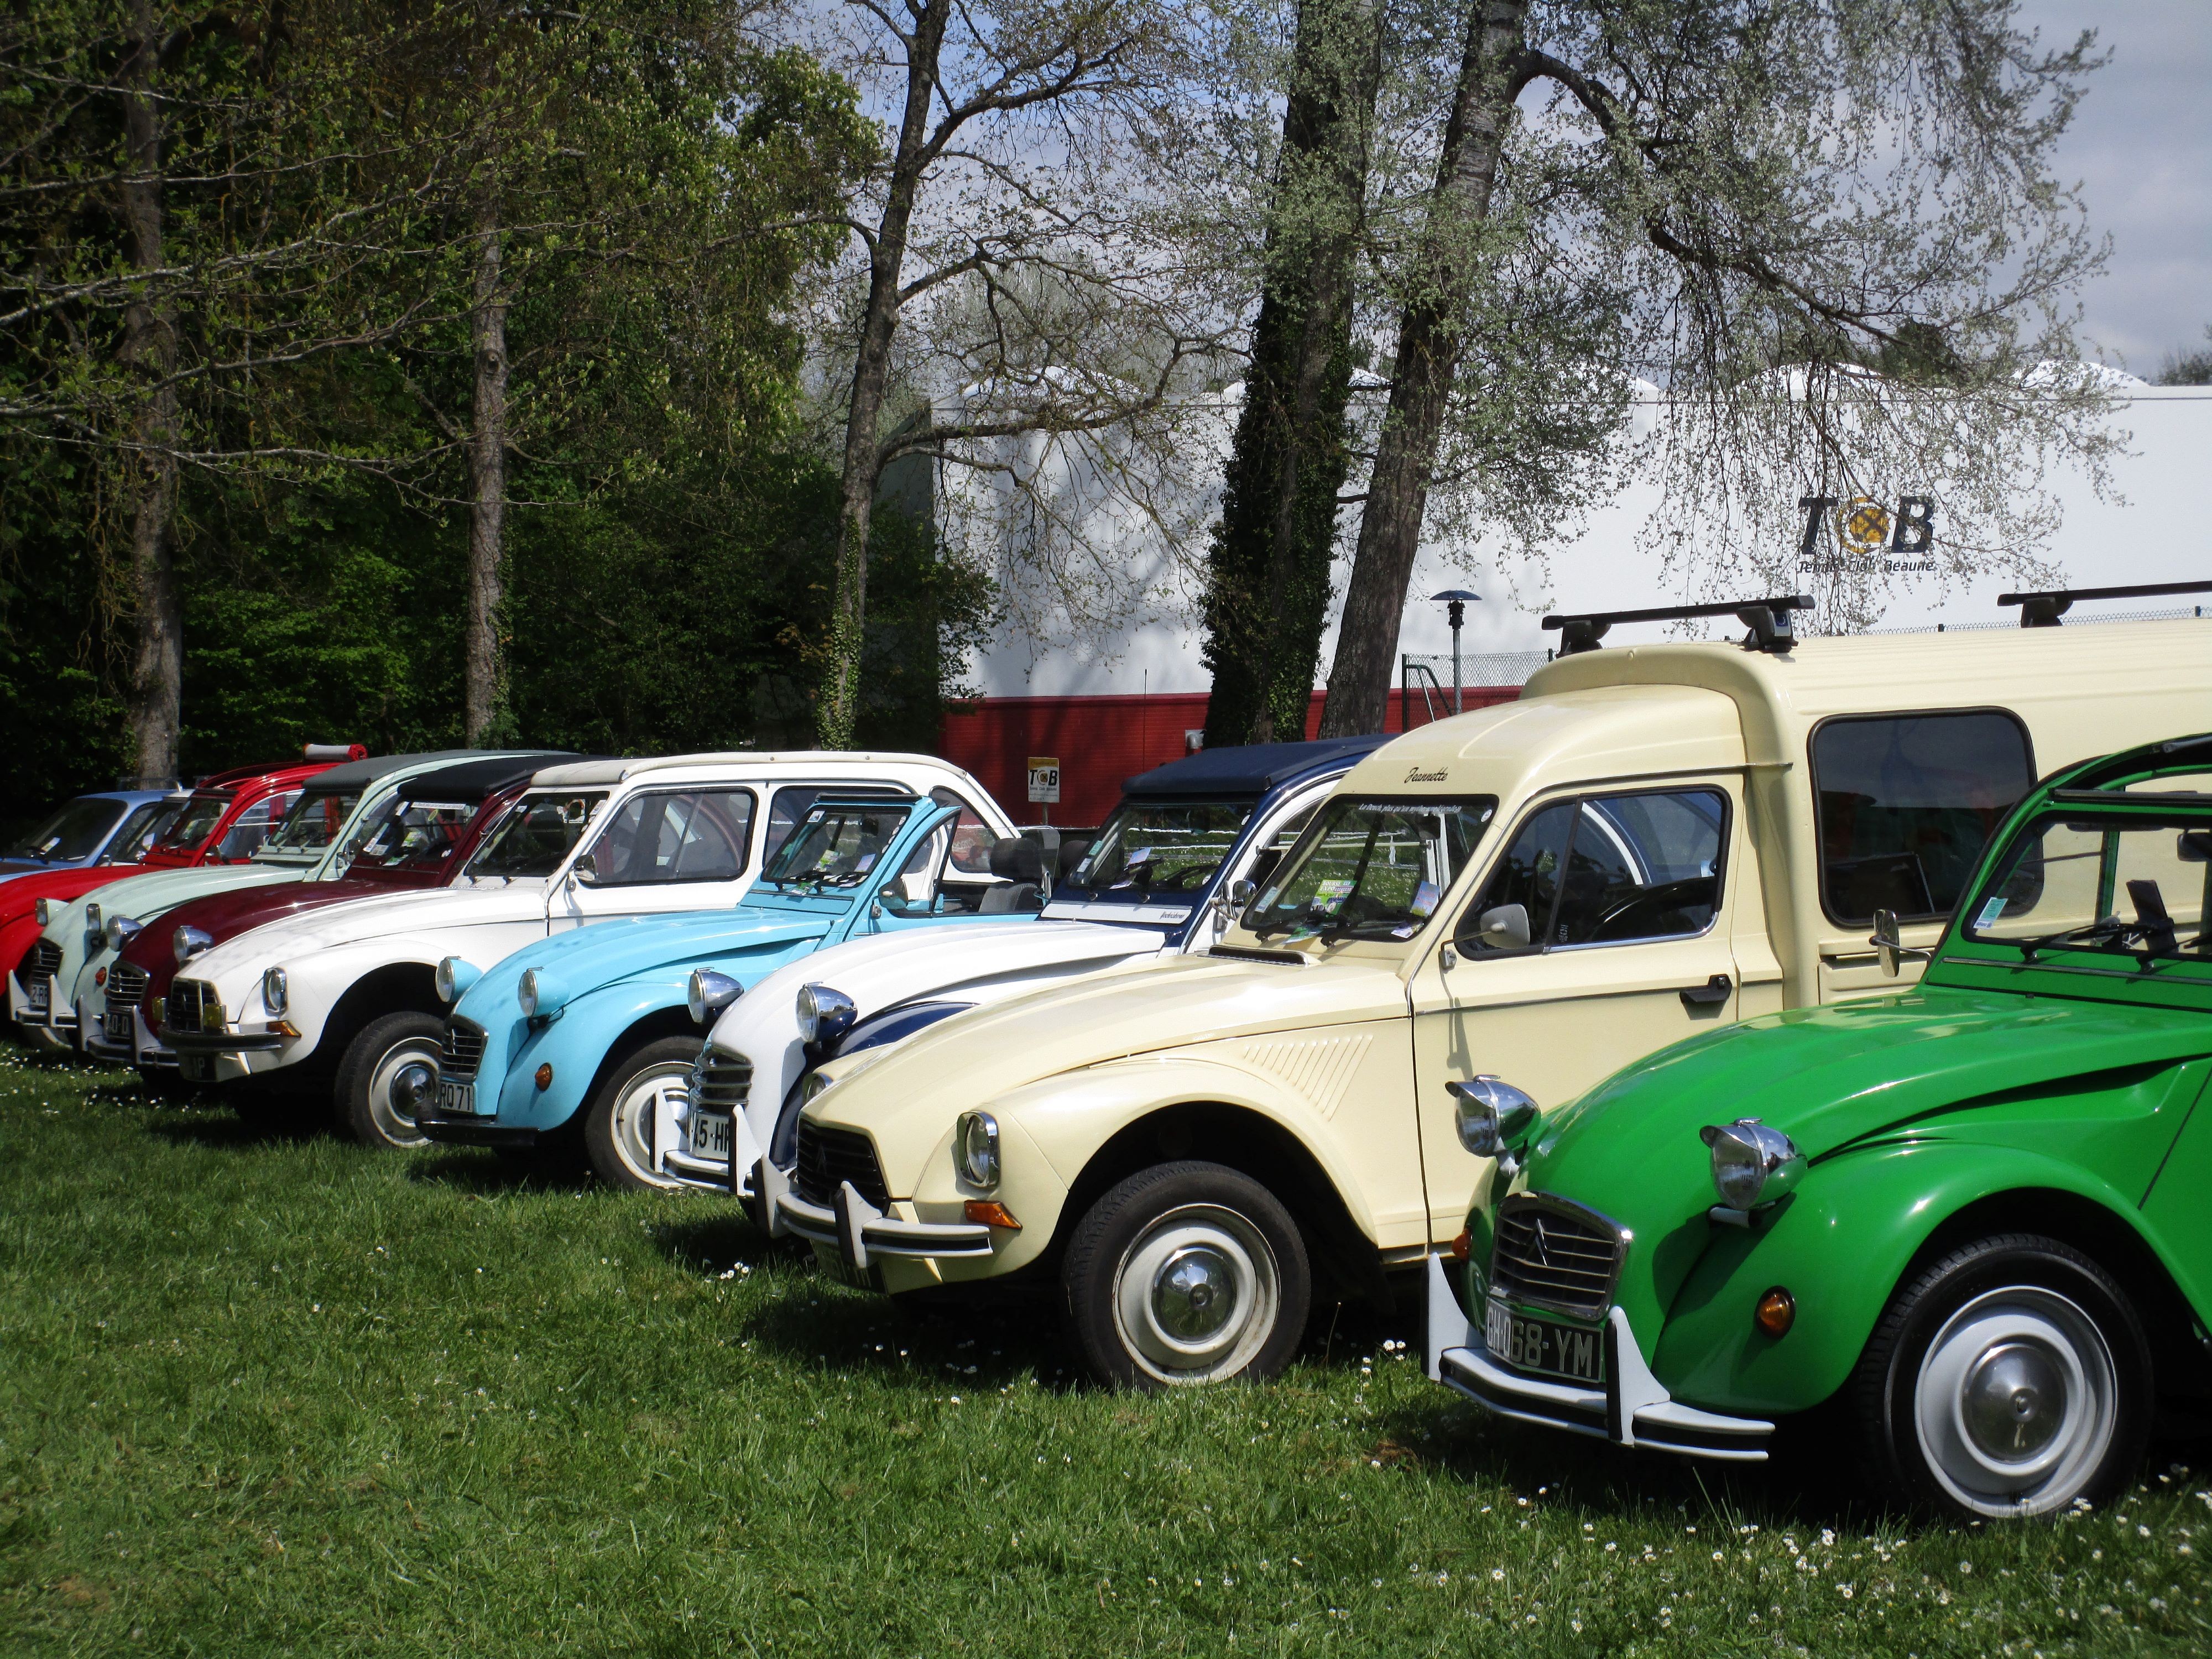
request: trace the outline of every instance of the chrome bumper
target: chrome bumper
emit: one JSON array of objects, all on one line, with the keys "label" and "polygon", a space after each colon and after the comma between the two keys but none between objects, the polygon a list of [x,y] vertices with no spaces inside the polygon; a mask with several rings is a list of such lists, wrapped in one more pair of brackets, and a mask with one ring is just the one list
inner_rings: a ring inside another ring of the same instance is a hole
[{"label": "chrome bumper", "polygon": [[1462,1311],[1439,1256],[1430,1257],[1427,1271],[1428,1376],[1498,1415],[1630,1445],[1704,1459],[1741,1462],[1764,1462],[1774,1425],[1771,1421],[1709,1413],[1674,1401],[1648,1370],[1624,1310],[1612,1308],[1603,1333],[1607,1378],[1601,1389],[1533,1376],[1503,1366],[1488,1354],[1480,1329]]},{"label": "chrome bumper", "polygon": [[912,1258],[988,1258],[992,1255],[991,1228],[980,1223],[915,1223],[888,1216],[866,1201],[848,1182],[842,1183],[832,1206],[813,1205],[787,1187],[775,1198],[775,1212],[785,1231],[836,1249],[844,1262],[856,1273],[865,1273],[875,1256]]}]

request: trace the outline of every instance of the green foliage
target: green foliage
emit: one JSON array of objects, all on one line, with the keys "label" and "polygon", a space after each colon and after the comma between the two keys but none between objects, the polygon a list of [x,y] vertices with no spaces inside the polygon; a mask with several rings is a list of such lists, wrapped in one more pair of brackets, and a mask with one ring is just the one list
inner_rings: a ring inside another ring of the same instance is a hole
[{"label": "green foliage", "polygon": [[255,1142],[222,1107],[156,1105],[107,1073],[0,1062],[0,1648],[9,1654],[447,1655],[1194,1654],[1858,1656],[2203,1652],[2209,1637],[2203,1473],[2161,1465],[2112,1514],[1963,1530],[1853,1512],[1806,1490],[1802,1462],[1738,1471],[1623,1452],[1491,1419],[1419,1376],[1417,1322],[1325,1316],[1304,1358],[1276,1384],[1145,1396],[1080,1387],[1035,1315],[915,1318],[828,1279],[799,1252],[765,1245],[716,1198],[619,1194],[520,1176],[485,1152],[377,1155],[329,1139]]},{"label": "green foliage", "polygon": [[2155,378],[2155,383],[2168,386],[2194,386],[2212,384],[2212,327],[2206,330],[2207,344],[2169,353]]}]

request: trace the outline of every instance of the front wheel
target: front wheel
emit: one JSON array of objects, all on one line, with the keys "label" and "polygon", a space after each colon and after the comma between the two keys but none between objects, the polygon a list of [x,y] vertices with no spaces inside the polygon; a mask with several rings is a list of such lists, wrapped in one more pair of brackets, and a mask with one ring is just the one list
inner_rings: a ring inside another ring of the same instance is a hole
[{"label": "front wheel", "polygon": [[1144,1389],[1273,1377],[1286,1366],[1302,1337],[1310,1304],[1310,1272],[1302,1236],[1276,1197],[1246,1175],[1214,1163],[1184,1161],[1154,1166],[1119,1182],[1085,1215],[1073,1233],[1063,1266],[1062,1285],[1072,1333],[1092,1370],[1106,1382]]},{"label": "front wheel", "polygon": [[416,1125],[416,1112],[435,1098],[443,1022],[434,1015],[410,1012],[386,1014],[370,1022],[349,1044],[337,1070],[336,1104],[345,1127],[361,1145],[377,1149],[406,1149],[425,1146],[428,1139]]},{"label": "front wheel", "polygon": [[2142,1327],[2124,1292],[2099,1265],[2067,1244],[2036,1235],[2010,1234],[1984,1238],[1951,1252],[1915,1277],[1893,1299],[1861,1359],[1854,1392],[1870,1463],[1895,1492],[1916,1502],[1962,1516],[2014,1517],[2059,1511],[2080,1500],[2100,1504],[2122,1490],[2145,1449],[2152,1413],[2150,1358]]},{"label": "front wheel", "polygon": [[689,1100],[690,1072],[700,1052],[699,1038],[668,1037],[648,1042],[617,1061],[588,1106],[584,1127],[585,1144],[593,1170],[611,1185],[622,1188],[665,1191],[683,1189],[686,1185],[654,1169],[655,1137],[674,1115],[662,1108]]}]

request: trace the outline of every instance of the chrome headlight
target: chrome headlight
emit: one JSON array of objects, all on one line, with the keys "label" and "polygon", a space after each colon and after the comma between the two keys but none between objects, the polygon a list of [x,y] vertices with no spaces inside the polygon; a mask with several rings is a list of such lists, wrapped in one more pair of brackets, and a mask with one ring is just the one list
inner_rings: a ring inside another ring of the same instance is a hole
[{"label": "chrome headlight", "polygon": [[128,917],[116,916],[108,920],[103,931],[103,937],[108,950],[119,952],[143,930],[143,923]]},{"label": "chrome headlight", "polygon": [[994,1118],[988,1112],[972,1111],[962,1114],[957,1122],[953,1146],[956,1173],[968,1184],[988,1191],[995,1188],[1000,1178],[1000,1130]]},{"label": "chrome headlight", "polygon": [[537,1018],[540,1005],[540,989],[538,972],[534,968],[525,971],[519,981],[517,993],[518,1003],[521,1012],[526,1019]]},{"label": "chrome headlight", "polygon": [[289,981],[285,968],[278,966],[266,969],[262,979],[262,994],[266,1011],[272,1016],[282,1016],[287,1012],[289,1002]]},{"label": "chrome headlight", "polygon": [[687,991],[687,1006],[694,1023],[702,1025],[736,1000],[744,991],[741,983],[731,976],[712,969],[696,969],[690,976]]},{"label": "chrome headlight", "polygon": [[439,998],[448,1004],[455,1002],[480,976],[480,969],[461,957],[449,956],[441,959],[434,971],[434,986]]},{"label": "chrome headlight", "polygon": [[210,933],[198,927],[185,925],[178,927],[173,936],[173,951],[175,961],[180,966],[210,948],[215,942]]},{"label": "chrome headlight", "polygon": [[1464,1081],[1454,1081],[1446,1086],[1454,1101],[1456,1131],[1463,1146],[1474,1156],[1492,1158],[1519,1151],[1519,1142],[1540,1115],[1540,1109],[1531,1096],[1493,1075],[1483,1074]]},{"label": "chrome headlight", "polygon": [[102,910],[100,904],[94,902],[87,904],[85,911],[85,925],[88,931],[95,933],[99,933],[102,925]]},{"label": "chrome headlight", "polygon": [[1724,1206],[1742,1212],[1778,1200],[1796,1185],[1807,1168],[1807,1160],[1785,1133],[1747,1117],[1724,1126],[1705,1126],[1698,1133],[1711,1150],[1712,1181]]},{"label": "chrome headlight", "polygon": [[35,921],[42,930],[51,925],[53,913],[52,902],[49,899],[41,897],[35,901],[33,909]]},{"label": "chrome headlight", "polygon": [[796,1005],[797,1019],[802,1041],[810,1043],[833,1042],[849,1030],[857,1018],[857,1006],[850,997],[830,986],[807,982],[798,993]]}]

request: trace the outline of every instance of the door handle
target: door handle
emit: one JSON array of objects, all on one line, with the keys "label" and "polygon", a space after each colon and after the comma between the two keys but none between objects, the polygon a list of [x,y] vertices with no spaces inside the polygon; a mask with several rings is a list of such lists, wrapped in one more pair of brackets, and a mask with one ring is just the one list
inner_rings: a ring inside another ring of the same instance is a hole
[{"label": "door handle", "polygon": [[1716,1006],[1725,1004],[1732,994],[1733,987],[1730,977],[1727,974],[1715,973],[1704,986],[1684,988],[1678,994],[1686,1010]]}]

